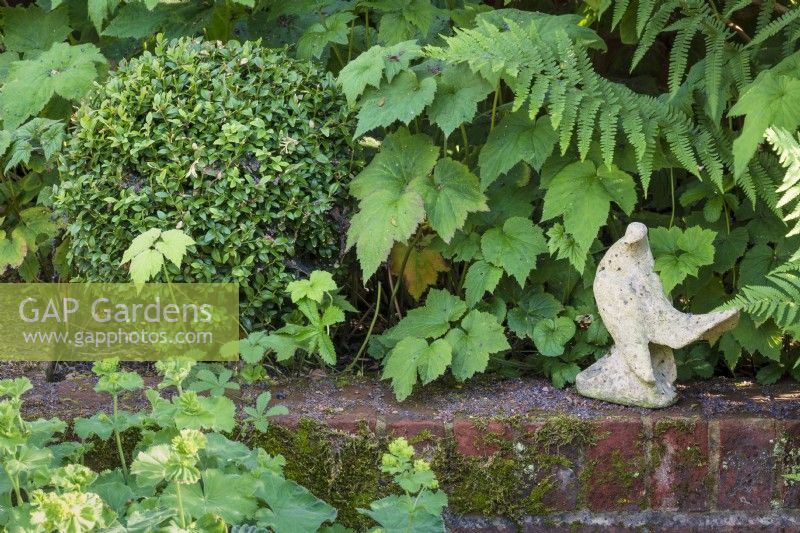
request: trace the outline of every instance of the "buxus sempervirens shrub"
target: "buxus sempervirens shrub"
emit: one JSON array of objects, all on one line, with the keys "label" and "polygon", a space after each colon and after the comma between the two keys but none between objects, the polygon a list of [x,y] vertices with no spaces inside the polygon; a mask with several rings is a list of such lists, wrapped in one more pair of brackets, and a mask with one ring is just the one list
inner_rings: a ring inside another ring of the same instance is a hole
[{"label": "buxus sempervirens shrub", "polygon": [[59,165],[63,182],[55,195],[55,206],[67,218],[68,261],[76,278],[88,281],[125,281],[128,276],[119,264],[132,239],[147,229],[179,229],[196,241],[190,258],[182,267],[168,266],[170,281],[215,282],[240,282],[243,292],[242,314],[246,325],[254,321],[268,322],[280,305],[283,288],[301,265],[334,265],[340,257],[339,221],[343,211],[342,199],[353,161],[349,140],[353,128],[345,100],[331,75],[315,65],[290,58],[283,50],[269,50],[254,42],[224,44],[188,39],[170,41],[159,39],[153,49],[121,64],[75,113],[72,134]]}]

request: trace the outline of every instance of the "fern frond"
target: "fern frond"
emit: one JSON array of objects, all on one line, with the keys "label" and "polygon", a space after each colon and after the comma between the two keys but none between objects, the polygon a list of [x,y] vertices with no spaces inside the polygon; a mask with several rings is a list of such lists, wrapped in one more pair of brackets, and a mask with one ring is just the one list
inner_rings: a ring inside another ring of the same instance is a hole
[{"label": "fern frond", "polygon": [[[800,196],[800,138],[795,137],[785,129],[774,127],[768,129],[765,135],[767,140],[778,155],[781,165],[786,168],[786,173],[781,184],[776,191],[780,196],[776,203],[777,209],[782,209],[795,202]],[[796,213],[799,208],[796,204],[794,212],[783,218],[788,222],[797,219]],[[800,221],[789,232],[787,236],[795,235],[800,233]]]},{"label": "fern frond", "polygon": [[559,127],[559,144],[562,155],[565,154],[571,143],[575,127],[578,114],[584,95],[582,91],[575,89],[571,89],[567,94],[565,98],[565,111]]},{"label": "fern frond", "polygon": [[728,71],[738,93],[741,93],[748,84],[752,83],[753,80],[751,66],[751,51],[741,47],[734,56],[733,60],[728,63]]},{"label": "fern frond", "polygon": [[692,143],[689,138],[668,132],[666,135],[666,139],[672,152],[683,167],[691,173],[696,175],[699,171],[697,162],[692,149]]},{"label": "fern frond", "polygon": [[540,77],[536,79],[531,87],[529,99],[529,113],[532,120],[537,116],[539,111],[543,105],[549,89],[550,87],[551,80],[545,77]]},{"label": "fern frond", "polygon": [[512,105],[512,111],[515,112],[522,108],[526,101],[530,100],[531,92],[531,84],[535,70],[526,67],[522,70],[517,78],[509,81],[509,85],[515,95],[515,98]]},{"label": "fern frond", "polygon": [[593,126],[595,122],[598,111],[603,103],[601,99],[597,98],[591,98],[589,102],[578,116],[578,125],[577,144],[579,156],[581,161],[585,160],[589,150],[594,131]]},{"label": "fern frond", "polygon": [[619,115],[621,109],[619,105],[614,104],[606,109],[600,116],[599,124],[601,149],[604,162],[609,167],[613,162],[616,144],[616,137],[618,129]]},{"label": "fern frond", "polygon": [[740,10],[750,6],[752,4],[752,0],[727,0],[724,6],[723,10],[723,14],[724,18],[728,19],[736,12]]},{"label": "fern frond", "polygon": [[637,36],[641,37],[644,30],[650,19],[654,9],[657,3],[656,0],[640,0],[637,11],[636,30]]},{"label": "fern frond", "polygon": [[754,47],[762,43],[768,39],[776,35],[790,24],[800,18],[800,9],[795,8],[788,11],[784,14],[771,22],[757,32],[750,43],[747,44],[748,49]]},{"label": "fern frond", "polygon": [[740,175],[735,177],[735,183],[744,193],[747,198],[750,202],[751,206],[755,207],[756,201],[757,199],[756,188],[751,175],[749,171],[745,171]]},{"label": "fern frond", "polygon": [[629,5],[629,0],[619,0],[614,3],[614,8],[612,18],[612,24],[611,26],[612,30],[616,28],[625,14]]},{"label": "fern frond", "polygon": [[[562,153],[576,138],[583,158],[593,138],[599,137],[603,160],[610,165],[614,161],[616,136],[620,130],[633,147],[642,182],[646,184],[652,169],[652,161],[660,138],[666,138],[677,159],[693,174],[697,173],[697,160],[692,148],[695,128],[685,113],[667,104],[664,99],[638,94],[621,84],[612,82],[597,74],[587,51],[586,27],[580,37],[575,32],[572,19],[562,21],[536,13],[526,13],[527,20],[522,20],[514,10],[500,10],[499,14],[507,13],[507,18],[499,18],[497,10],[489,18],[478,15],[475,28],[455,30],[455,35],[443,37],[445,45],[425,47],[427,57],[455,64],[465,64],[489,81],[502,78],[515,94],[515,107],[527,100],[531,118],[535,118],[542,108],[558,134]],[[504,51],[498,58],[498,50]]]},{"label": "fern frond", "polygon": [[710,180],[720,191],[724,191],[723,180],[724,166],[719,153],[716,149],[716,144],[711,134],[708,130],[702,130],[698,137],[696,145],[700,161]]},{"label": "fern frond", "polygon": [[721,118],[722,110],[720,102],[721,98],[722,73],[724,60],[726,37],[725,28],[719,23],[715,23],[717,31],[713,34],[706,34],[705,38],[706,46],[705,69],[706,93],[708,101],[709,113],[713,121],[717,121]]},{"label": "fern frond", "polygon": [[787,27],[785,34],[786,34],[786,38],[783,44],[782,51],[782,55],[785,56],[791,55],[796,49],[798,40],[800,40],[800,21],[795,21]]},{"label": "fern frond", "polygon": [[669,0],[663,4],[647,23],[631,62],[630,70],[633,71],[644,56],[654,43],[656,38],[666,27],[672,13],[679,5],[676,0]]},{"label": "fern frond", "polygon": [[691,18],[684,28],[679,30],[674,41],[670,54],[668,81],[669,89],[671,94],[675,94],[679,90],[688,62],[688,55],[690,46],[694,37],[699,30],[699,25],[696,18]]},{"label": "fern frond", "polygon": [[776,191],[778,184],[781,171],[780,167],[775,168],[776,162],[774,158],[763,153],[759,153],[753,158],[749,166],[750,173],[756,188],[757,195],[778,218],[783,218],[782,210],[777,206],[780,199]]},{"label": "fern frond", "polygon": [[644,152],[637,162],[637,169],[645,196],[647,196],[650,180],[653,170],[653,161],[657,147],[655,141],[659,132],[653,128],[657,128],[656,122],[646,122],[644,135],[646,140],[646,144]]},{"label": "fern frond", "polygon": [[622,122],[623,130],[628,140],[633,147],[638,160],[641,158],[646,148],[647,142],[644,132],[644,126],[641,114],[629,113],[625,113],[622,118]]},{"label": "fern frond", "polygon": [[766,285],[749,285],[742,288],[739,294],[725,306],[730,307],[735,307],[753,316],[757,321],[761,322],[771,319],[783,330],[797,327],[800,316],[800,266],[796,263],[788,263],[775,269],[766,276]]}]

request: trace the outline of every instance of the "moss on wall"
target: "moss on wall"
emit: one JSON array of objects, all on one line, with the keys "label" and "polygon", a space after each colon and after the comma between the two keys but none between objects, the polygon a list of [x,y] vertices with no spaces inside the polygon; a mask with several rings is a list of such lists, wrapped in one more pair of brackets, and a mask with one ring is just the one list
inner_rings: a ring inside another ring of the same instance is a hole
[{"label": "moss on wall", "polygon": [[295,430],[272,424],[266,432],[252,434],[248,443],[251,447],[261,447],[273,455],[281,454],[288,460],[284,470],[287,478],[297,482],[339,510],[338,521],[347,526],[362,530],[373,524],[368,518],[358,513],[357,508],[369,508],[369,503],[388,494],[391,489],[390,480],[380,474],[381,457],[386,448],[386,439],[375,436],[364,427],[355,435],[344,434],[308,419],[302,419]]}]

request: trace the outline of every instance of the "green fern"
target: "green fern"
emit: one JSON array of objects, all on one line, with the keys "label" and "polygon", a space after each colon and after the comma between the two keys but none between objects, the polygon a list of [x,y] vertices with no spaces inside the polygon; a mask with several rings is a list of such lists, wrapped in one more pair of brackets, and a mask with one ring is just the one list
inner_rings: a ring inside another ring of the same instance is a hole
[{"label": "green fern", "polygon": [[762,28],[759,28],[753,38],[747,45],[747,47],[754,47],[760,45],[768,39],[773,37],[785,29],[791,24],[800,19],[800,9],[793,9],[788,11],[776,19],[771,21]]},{"label": "green fern", "polygon": [[782,218],[787,223],[795,222],[795,225],[786,236],[800,234],[800,202],[796,202],[800,196],[800,137],[795,137],[785,129],[773,127],[768,129],[765,135],[768,141],[779,155],[781,164],[787,169],[782,183],[776,192],[782,195],[776,203],[776,208],[781,209],[794,204],[794,207],[789,214]]},{"label": "green fern", "polygon": [[699,29],[697,22],[697,16],[692,18],[680,20],[680,24],[675,25],[675,29],[679,30],[675,38],[670,54],[668,81],[669,89],[671,94],[677,93],[680,88],[688,63],[688,57],[690,46]]},{"label": "green fern", "polygon": [[658,35],[666,29],[670,16],[680,5],[677,0],[669,0],[659,7],[651,17],[649,17],[648,11],[642,9],[650,6],[640,3],[637,19],[637,33],[639,36],[639,43],[633,57],[631,64],[631,71],[635,68],[654,43]]},{"label": "green fern", "polygon": [[614,29],[618,26],[627,10],[629,4],[629,0],[621,0],[614,2],[614,8],[612,18],[612,29]]},{"label": "green fern", "polygon": [[800,317],[800,264],[790,262],[775,269],[766,276],[767,285],[749,285],[742,288],[739,295],[729,302],[725,307],[735,307],[762,322],[771,319],[781,328],[785,330],[797,327]]},{"label": "green fern", "polygon": [[[428,46],[425,51],[429,57],[455,64],[466,63],[471,70],[495,84],[502,79],[515,94],[513,109],[521,109],[526,103],[532,119],[543,109],[548,114],[552,125],[558,134],[562,154],[576,138],[581,158],[585,158],[592,139],[599,140],[605,164],[610,165],[614,162],[616,143],[621,134],[633,147],[639,173],[646,190],[652,171],[652,161],[660,140],[664,140],[670,152],[688,172],[699,176],[698,154],[692,146],[696,135],[694,126],[685,114],[661,99],[636,93],[621,84],[611,82],[596,73],[588,54],[586,33],[578,39],[570,17],[554,17],[532,13],[525,20],[501,18],[504,9],[492,14],[492,18],[479,16],[474,29],[457,29],[454,36],[444,37],[445,45],[440,47]],[[706,147],[711,162],[717,160],[713,147]]]},{"label": "green fern", "polygon": [[[800,8],[793,7],[777,9],[774,1],[762,1],[754,24],[747,24],[747,31],[736,23],[740,11],[751,8],[753,2],[745,0],[727,0],[723,5],[705,0],[669,0],[661,3],[649,1],[615,3],[612,26],[618,24],[628,11],[634,11],[639,42],[632,58],[631,69],[636,67],[661,34],[674,32],[668,75],[669,103],[679,107],[688,116],[695,116],[699,126],[693,148],[702,164],[701,175],[721,187],[722,176],[729,170],[733,170],[735,182],[754,205],[759,198],[778,214],[777,198],[768,160],[743,151],[744,140],[738,141],[735,147],[736,159],[729,149],[731,142],[723,133],[722,119],[727,107],[753,86],[753,70],[763,70],[765,57],[760,48],[768,41],[778,43],[787,56],[793,54],[800,39]],[[706,52],[690,64],[689,51],[701,39]],[[686,146],[681,146],[682,156],[678,159],[685,168],[688,162]],[[748,150],[753,149],[751,138]]]}]

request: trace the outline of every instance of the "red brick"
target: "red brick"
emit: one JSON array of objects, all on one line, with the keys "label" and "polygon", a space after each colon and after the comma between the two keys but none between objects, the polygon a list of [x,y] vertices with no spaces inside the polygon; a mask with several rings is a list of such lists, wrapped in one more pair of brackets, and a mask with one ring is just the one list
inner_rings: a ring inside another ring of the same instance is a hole
[{"label": "red brick", "polygon": [[711,486],[708,445],[708,423],[703,420],[684,418],[655,418],[651,451],[652,477],[652,505],[654,509],[666,509],[684,511],[704,511],[709,509],[709,497]]},{"label": "red brick", "polygon": [[730,418],[719,421],[719,460],[717,509],[722,510],[768,510],[773,496],[774,482],[774,459],[773,450],[775,442],[774,420],[764,419]]},{"label": "red brick", "polygon": [[643,433],[644,428],[641,419],[606,419],[598,422],[597,427],[599,440],[587,449],[587,468],[591,470],[584,471],[588,507],[593,511],[637,510],[647,506],[647,496],[645,487],[646,467]]},{"label": "red brick", "polygon": [[511,439],[511,430],[508,425],[498,421],[482,422],[474,422],[463,419],[456,419],[453,426],[453,432],[458,451],[463,455],[488,457],[496,453],[500,450],[496,439]]},{"label": "red brick", "polygon": [[430,435],[432,439],[440,439],[444,437],[445,433],[443,423],[430,420],[406,420],[387,421],[386,426],[386,431],[387,435],[394,438],[401,437],[408,439],[413,439],[419,435],[425,433]]},{"label": "red brick", "polygon": [[800,482],[797,481],[793,483],[783,477],[783,474],[792,473],[800,473],[800,420],[790,420],[782,423],[778,443],[780,447],[775,449],[776,453],[777,469],[781,477],[778,484],[781,500],[784,507],[794,509],[800,508]]},{"label": "red brick", "polygon": [[324,423],[330,427],[345,432],[355,434],[359,433],[364,426],[371,432],[375,432],[377,423],[377,418],[375,414],[351,413],[349,414],[344,414],[324,420]]}]

